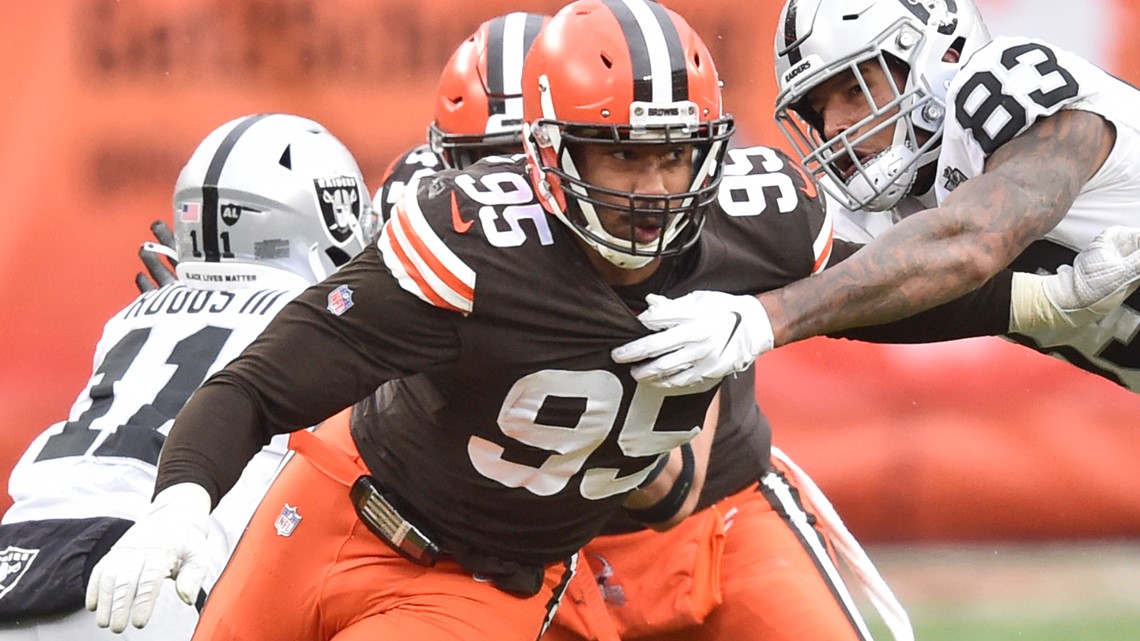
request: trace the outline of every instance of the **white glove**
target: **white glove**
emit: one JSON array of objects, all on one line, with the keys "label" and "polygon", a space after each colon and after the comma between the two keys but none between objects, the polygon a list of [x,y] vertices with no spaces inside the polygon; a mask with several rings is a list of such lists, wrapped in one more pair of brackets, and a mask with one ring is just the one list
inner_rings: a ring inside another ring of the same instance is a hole
[{"label": "white glove", "polygon": [[773,348],[774,339],[767,313],[757,298],[750,295],[734,295],[710,291],[698,291],[673,299],[651,294],[646,299],[650,307],[637,318],[650,330],[662,330],[613,349],[610,356],[618,363],[631,363],[652,359],[631,368],[631,374],[637,381],[665,388],[687,387],[709,381],[718,381],[729,374],[747,369],[760,354]]},{"label": "white glove", "polygon": [[181,483],[163,490],[155,498],[150,512],[135,523],[94,567],[86,591],[86,608],[95,612],[97,626],[119,633],[126,629],[128,621],[138,628],[145,626],[150,618],[163,583],[166,578],[176,578],[175,591],[185,603],[193,605],[201,588],[208,566],[206,540],[211,502],[207,491],[195,483]]},{"label": "white glove", "polygon": [[1021,332],[1037,328],[1074,327],[1091,323],[1119,306],[1140,284],[1140,228],[1116,226],[1106,229],[1075,257],[1073,267],[1062,265],[1056,274],[1045,276],[1015,273],[1011,295],[1011,332]]}]

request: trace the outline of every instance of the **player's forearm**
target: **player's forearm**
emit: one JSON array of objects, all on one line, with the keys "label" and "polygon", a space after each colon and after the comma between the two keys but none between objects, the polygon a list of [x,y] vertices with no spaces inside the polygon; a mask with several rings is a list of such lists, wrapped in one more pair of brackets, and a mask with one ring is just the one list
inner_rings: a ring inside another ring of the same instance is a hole
[{"label": "player's forearm", "polygon": [[246,464],[264,444],[264,439],[256,427],[260,422],[255,404],[238,386],[212,379],[195,393],[179,413],[163,447],[155,490],[156,494],[168,487],[187,482],[202,486],[210,494],[212,505],[216,505],[222,496],[235,484]]},{"label": "player's forearm", "polygon": [[664,520],[644,522],[649,528],[661,531],[667,530],[679,524],[694,512],[698,504],[705,481],[712,446],[720,416],[721,392],[717,392],[707,410],[701,433],[685,446],[692,457],[692,467],[687,474],[684,470],[684,454],[681,447],[671,451],[665,467],[653,481],[630,494],[624,505],[636,514],[638,510],[645,511],[670,500],[670,494],[677,491],[678,483],[685,483],[684,495],[675,512]]},{"label": "player's forearm", "polygon": [[[959,297],[979,287],[1001,269],[1004,256],[994,261],[994,253],[986,254],[988,245],[998,240],[987,234],[956,223],[936,220],[924,221],[907,219],[846,260],[818,274],[759,296],[771,320],[776,346],[814,336],[835,333],[845,329],[885,323],[904,318]],[[930,214],[935,218],[936,212],[923,212],[915,216]]]}]

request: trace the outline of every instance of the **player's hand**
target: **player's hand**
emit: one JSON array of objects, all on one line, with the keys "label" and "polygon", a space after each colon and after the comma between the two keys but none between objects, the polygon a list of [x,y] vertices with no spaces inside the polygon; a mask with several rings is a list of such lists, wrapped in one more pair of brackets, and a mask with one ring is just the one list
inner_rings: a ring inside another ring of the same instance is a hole
[{"label": "player's hand", "polygon": [[182,483],[163,490],[157,495],[148,514],[135,523],[94,567],[86,590],[86,608],[95,612],[97,626],[117,632],[124,632],[129,622],[139,629],[145,626],[150,618],[163,583],[167,578],[174,578],[177,595],[188,604],[194,604],[203,583],[208,565],[206,542],[211,501],[207,491],[195,483]]},{"label": "player's hand", "polygon": [[617,363],[639,363],[630,369],[636,381],[666,388],[689,387],[703,382],[718,381],[728,374],[745,370],[759,355],[773,348],[774,339],[767,313],[757,298],[749,295],[734,295],[709,291],[697,291],[675,299],[650,294],[646,299],[650,307],[637,318],[648,328],[657,332],[614,349],[610,355]]},{"label": "player's hand", "polygon": [[1046,277],[1044,284],[1044,292],[1049,301],[1073,327],[1094,321],[1116,308],[1135,291],[1140,283],[1140,228],[1116,226],[1106,229],[1075,257],[1073,267],[1061,266],[1056,274]]},{"label": "player's hand", "polygon": [[[135,281],[137,287],[142,294],[172,283],[177,281],[177,277],[174,269],[178,264],[174,238],[169,226],[164,221],[156,221],[151,224],[150,228],[158,243],[146,241],[139,250],[139,257],[143,263],[147,273],[140,272],[136,274]],[[169,264],[163,261],[160,255],[167,257]]]}]

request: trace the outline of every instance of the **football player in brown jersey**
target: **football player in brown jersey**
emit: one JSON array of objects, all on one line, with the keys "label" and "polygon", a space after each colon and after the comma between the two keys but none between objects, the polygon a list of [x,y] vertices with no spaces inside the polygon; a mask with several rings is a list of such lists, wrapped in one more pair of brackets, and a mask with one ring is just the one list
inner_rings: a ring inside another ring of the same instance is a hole
[{"label": "football player in brown jersey", "polygon": [[[706,622],[707,635],[745,639],[749,630],[767,629],[774,638],[828,639],[857,638],[863,623],[828,551],[822,521],[806,501],[805,493],[780,462],[770,462],[771,431],[754,398],[753,370],[725,380],[709,411],[701,435],[691,442],[690,456],[676,450],[660,462],[663,471],[625,502],[630,513],[613,518],[579,556],[579,569],[544,639],[657,638],[661,633],[694,635],[693,627]],[[544,16],[513,12],[484,22],[453,53],[441,74],[428,141],[397,157],[386,169],[374,201],[387,221],[404,187],[446,168],[463,168],[486,156],[508,156],[522,153],[521,66]],[[368,420],[384,393],[356,405],[355,420]],[[728,179],[730,188],[751,180],[743,173]],[[637,510],[640,501],[654,506],[653,510]],[[650,528],[672,528],[655,534]],[[737,195],[737,208],[746,199]],[[782,170],[795,176],[792,166]]]}]

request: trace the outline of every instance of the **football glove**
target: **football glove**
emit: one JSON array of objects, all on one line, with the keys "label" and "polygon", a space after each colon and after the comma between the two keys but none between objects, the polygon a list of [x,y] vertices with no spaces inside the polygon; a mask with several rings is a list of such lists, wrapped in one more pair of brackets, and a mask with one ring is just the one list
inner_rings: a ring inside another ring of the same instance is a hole
[{"label": "football glove", "polygon": [[139,629],[145,626],[150,618],[163,583],[167,578],[174,578],[177,595],[189,605],[195,602],[205,578],[208,565],[206,538],[209,526],[210,498],[206,490],[195,483],[180,483],[164,490],[155,497],[149,513],[135,523],[94,567],[86,590],[86,608],[95,612],[97,626],[119,633],[125,630],[129,622]]},{"label": "football glove", "polygon": [[[147,273],[140,272],[136,274],[135,281],[137,287],[141,293],[145,293],[177,281],[177,277],[174,268],[178,264],[174,238],[169,226],[164,221],[156,221],[151,224],[150,228],[158,243],[146,241],[139,250],[139,257],[143,263]],[[166,256],[169,261],[169,266],[158,255]]]},{"label": "football glove", "polygon": [[734,295],[710,291],[698,291],[673,299],[653,294],[647,295],[648,309],[637,317],[650,330],[661,330],[614,349],[610,355],[617,363],[639,363],[631,367],[631,374],[639,382],[665,388],[682,388],[720,379],[729,374],[745,370],[761,354],[773,348],[774,338],[767,312],[756,297],[749,295]]},{"label": "football glove", "polygon": [[1062,265],[1055,274],[1044,276],[1015,272],[1011,292],[1011,332],[1021,332],[1034,329],[1081,326],[1095,321],[1116,308],[1140,286],[1140,228],[1116,226],[1106,229],[1075,257],[1073,266]]}]

